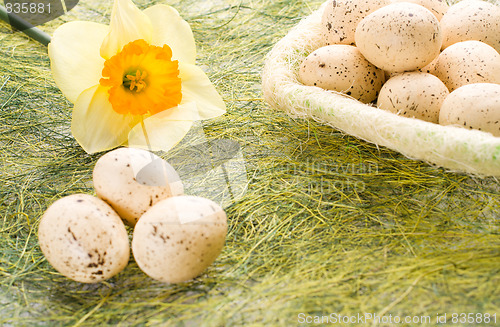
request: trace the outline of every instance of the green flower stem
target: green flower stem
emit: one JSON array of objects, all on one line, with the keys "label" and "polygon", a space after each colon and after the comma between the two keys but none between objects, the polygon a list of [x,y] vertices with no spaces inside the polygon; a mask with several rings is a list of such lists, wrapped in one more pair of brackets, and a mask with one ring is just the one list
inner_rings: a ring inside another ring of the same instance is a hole
[{"label": "green flower stem", "polygon": [[0,6],[0,19],[10,24],[14,28],[20,30],[27,35],[37,41],[46,46],[50,43],[51,38],[48,34],[33,26],[18,16],[8,13],[5,7]]}]

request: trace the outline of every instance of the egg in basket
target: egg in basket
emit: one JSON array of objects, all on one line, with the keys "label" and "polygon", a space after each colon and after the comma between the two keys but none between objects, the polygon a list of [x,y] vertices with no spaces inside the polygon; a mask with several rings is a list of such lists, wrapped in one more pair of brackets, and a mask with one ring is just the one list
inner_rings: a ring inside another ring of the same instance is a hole
[{"label": "egg in basket", "polygon": [[393,149],[411,158],[421,160],[450,170],[482,175],[500,176],[500,53],[500,7],[488,2],[477,0],[466,0],[449,7],[444,1],[434,0],[406,2],[379,0],[328,0],[316,11],[303,20],[275,45],[267,57],[263,73],[263,91],[265,100],[274,107],[285,111],[295,117],[309,117],[332,126],[346,133],[376,144]]}]

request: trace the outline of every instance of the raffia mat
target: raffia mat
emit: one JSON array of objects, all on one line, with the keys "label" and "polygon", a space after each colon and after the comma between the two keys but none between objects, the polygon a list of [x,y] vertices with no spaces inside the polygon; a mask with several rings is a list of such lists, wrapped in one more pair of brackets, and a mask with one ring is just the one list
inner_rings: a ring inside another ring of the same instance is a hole
[{"label": "raffia mat", "polygon": [[[105,282],[89,285],[72,281],[58,273],[47,261],[39,247],[37,233],[40,217],[50,204],[66,195],[77,193],[95,194],[92,183],[92,168],[103,153],[88,155],[78,145],[70,133],[71,105],[53,82],[46,48],[20,33],[11,33],[8,26],[0,24],[0,326],[215,326],[303,326],[298,317],[372,313],[380,316],[430,316],[434,325],[437,316],[447,314],[449,324],[453,313],[500,314],[500,219],[500,192],[497,179],[452,173],[406,157],[385,147],[378,147],[309,119],[293,119],[282,111],[269,107],[261,98],[261,76],[265,55],[299,20],[318,8],[322,1],[258,0],[134,0],[143,9],[157,3],[166,3],[175,7],[193,28],[198,50],[197,61],[223,96],[228,108],[226,115],[204,122],[164,157],[178,170],[188,194],[205,196],[224,203],[229,227],[225,245],[219,257],[201,276],[185,283],[173,285],[154,281],[142,272],[132,256],[124,271]],[[67,14],[39,28],[50,34],[64,22],[78,20],[108,23],[113,1],[84,0]],[[225,162],[206,161],[223,147],[228,150],[215,158]]]}]

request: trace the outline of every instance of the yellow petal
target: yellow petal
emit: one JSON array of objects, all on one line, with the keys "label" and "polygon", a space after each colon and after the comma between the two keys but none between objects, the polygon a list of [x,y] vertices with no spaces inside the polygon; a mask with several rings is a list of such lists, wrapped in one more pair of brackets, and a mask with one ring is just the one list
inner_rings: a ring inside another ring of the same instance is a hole
[{"label": "yellow petal", "polygon": [[145,130],[150,143],[148,145],[142,125],[139,123],[130,131],[128,139],[129,146],[154,151],[162,150],[167,151],[174,147],[187,133],[190,129],[193,123],[192,117],[192,113],[196,112],[195,103],[187,103],[167,110],[151,116],[144,120]]},{"label": "yellow petal", "polygon": [[110,25],[110,30],[101,46],[100,53],[103,58],[108,59],[115,55],[127,44],[138,39],[143,39],[150,44],[152,40],[153,30],[150,19],[140,10],[135,6],[131,0],[115,0],[112,11]]},{"label": "yellow petal", "polygon": [[155,5],[144,10],[144,13],[149,17],[153,27],[153,36],[152,45],[160,46],[160,47],[166,44],[172,49],[173,55],[173,60],[177,60],[191,64],[195,64],[196,54],[196,49],[194,37],[191,29],[189,25],[179,14],[177,10],[167,5]]},{"label": "yellow petal", "polygon": [[102,42],[109,30],[108,26],[96,23],[75,21],[63,24],[55,31],[48,47],[48,51],[51,62],[52,74],[57,85],[65,96],[73,103],[75,103],[80,93],[92,86],[97,84],[100,78],[104,62],[100,55],[99,50]]},{"label": "yellow petal", "polygon": [[127,141],[128,134],[132,127],[138,120],[132,116],[119,114],[113,111],[112,107],[108,100],[107,88],[99,85],[96,85],[82,92],[74,105],[71,129],[75,138],[82,147],[88,153],[93,153],[108,150],[123,144]]},{"label": "yellow petal", "polygon": [[223,100],[205,73],[198,67],[194,65],[179,62],[180,77],[182,82],[182,89],[183,99],[181,103],[194,102],[196,103],[199,119],[210,119],[221,115],[226,112],[226,107]]}]

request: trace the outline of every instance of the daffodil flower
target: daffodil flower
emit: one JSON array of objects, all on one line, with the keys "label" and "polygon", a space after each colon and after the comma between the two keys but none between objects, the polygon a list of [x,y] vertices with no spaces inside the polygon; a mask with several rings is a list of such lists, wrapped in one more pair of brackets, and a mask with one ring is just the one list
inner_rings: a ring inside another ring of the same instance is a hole
[{"label": "daffodil flower", "polygon": [[196,49],[192,30],[175,9],[166,5],[156,5],[141,11],[129,0],[115,0],[109,26],[97,23],[77,21],[63,24],[54,33],[48,49],[54,80],[68,100],[74,104],[71,128],[74,137],[87,153],[93,153],[107,150],[123,145],[146,148],[153,150],[169,150],[183,138],[196,120],[210,119],[225,114],[225,104],[217,91],[204,72],[195,65]]}]

